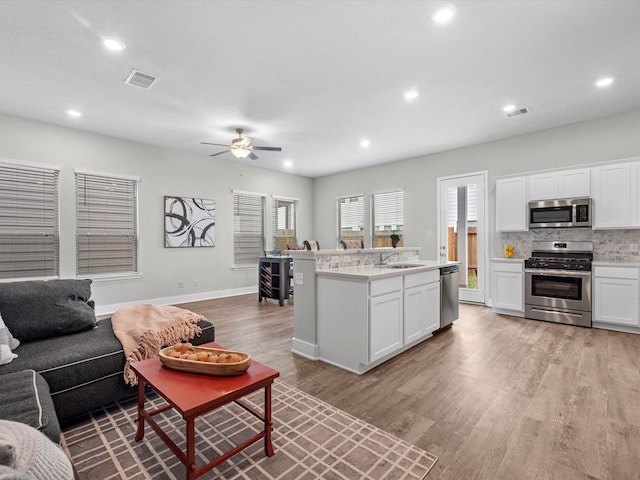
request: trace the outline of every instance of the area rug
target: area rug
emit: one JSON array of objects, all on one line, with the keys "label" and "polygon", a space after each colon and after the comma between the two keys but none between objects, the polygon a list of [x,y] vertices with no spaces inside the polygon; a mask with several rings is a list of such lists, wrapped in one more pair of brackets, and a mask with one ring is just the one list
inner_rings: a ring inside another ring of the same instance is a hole
[{"label": "area rug", "polygon": [[[406,479],[419,480],[424,478],[437,461],[437,457],[332,406],[281,381],[276,381],[273,386],[273,441],[275,456],[265,456],[262,440],[198,478],[204,479],[245,480],[307,480]],[[105,407],[90,413],[86,420],[64,431],[62,443],[78,471],[81,480],[144,479],[164,480],[185,478],[186,469],[147,424],[143,440],[135,443],[136,423],[136,405],[134,401]],[[200,466],[262,429],[260,421],[235,404],[231,404],[196,419],[196,463]],[[162,427],[180,447],[184,448],[184,422],[172,409],[155,417]],[[261,391],[245,398],[262,411],[263,395]],[[164,405],[163,399],[153,394],[146,407]]]}]

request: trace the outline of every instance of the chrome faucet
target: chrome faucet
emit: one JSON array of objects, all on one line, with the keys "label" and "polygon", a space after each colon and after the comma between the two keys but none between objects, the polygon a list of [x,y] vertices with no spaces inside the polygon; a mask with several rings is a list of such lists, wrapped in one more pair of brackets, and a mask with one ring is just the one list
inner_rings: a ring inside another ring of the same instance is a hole
[{"label": "chrome faucet", "polygon": [[398,254],[398,252],[394,252],[384,257],[382,253],[379,254],[379,258],[377,263],[374,263],[374,265],[379,266],[386,265],[386,260],[387,260],[394,255]]}]

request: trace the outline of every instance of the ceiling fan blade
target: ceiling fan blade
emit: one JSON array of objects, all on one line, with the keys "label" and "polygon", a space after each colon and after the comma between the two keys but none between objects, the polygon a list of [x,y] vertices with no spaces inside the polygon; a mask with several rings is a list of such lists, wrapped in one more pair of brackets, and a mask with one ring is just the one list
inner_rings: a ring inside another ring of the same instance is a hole
[{"label": "ceiling fan blade", "polygon": [[259,157],[253,153],[250,153],[248,157],[249,158],[252,160],[257,160]]},{"label": "ceiling fan blade", "polygon": [[211,143],[207,142],[199,142],[202,144],[209,145],[220,146],[227,147],[230,145],[226,144]]},{"label": "ceiling fan blade", "polygon": [[256,146],[252,146],[251,149],[254,150],[274,151],[282,151],[282,148],[280,147],[272,147]]},{"label": "ceiling fan blade", "polygon": [[229,148],[228,150],[225,150],[214,154],[208,155],[211,157],[217,156],[225,153],[230,152]]}]

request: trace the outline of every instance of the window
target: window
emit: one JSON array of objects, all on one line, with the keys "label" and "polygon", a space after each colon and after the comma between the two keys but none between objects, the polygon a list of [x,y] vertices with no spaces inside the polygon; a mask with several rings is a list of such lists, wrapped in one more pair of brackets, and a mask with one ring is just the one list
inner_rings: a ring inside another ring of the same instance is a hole
[{"label": "window", "polygon": [[285,250],[293,246],[297,245],[297,200],[274,197],[273,200],[273,250]]},{"label": "window", "polygon": [[371,198],[372,205],[373,231],[373,247],[391,247],[392,243],[390,235],[395,234],[401,235],[404,227],[404,191],[396,191],[392,192],[373,194]]},{"label": "window", "polygon": [[364,195],[355,196],[338,199],[338,233],[339,239],[359,240],[364,242]]},{"label": "window", "polygon": [[57,276],[59,272],[58,178],[59,172],[57,168],[26,164],[0,159],[0,278],[28,278]]},{"label": "window", "polygon": [[77,240],[76,251],[76,276],[115,275],[138,274],[138,246],[137,203],[138,179],[97,174],[76,171],[76,206],[77,212],[76,235]]},{"label": "window", "polygon": [[254,265],[258,263],[258,258],[262,256],[264,251],[264,195],[252,193],[233,191],[234,243],[234,265]]}]

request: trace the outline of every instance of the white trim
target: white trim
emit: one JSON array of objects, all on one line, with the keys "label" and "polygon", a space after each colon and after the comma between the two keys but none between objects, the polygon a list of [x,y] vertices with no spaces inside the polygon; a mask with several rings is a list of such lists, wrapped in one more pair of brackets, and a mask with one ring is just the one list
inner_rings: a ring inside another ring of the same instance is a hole
[{"label": "white trim", "polygon": [[96,315],[107,315],[111,314],[120,308],[130,306],[134,306],[139,304],[148,303],[159,305],[172,305],[197,301],[236,296],[254,293],[258,293],[257,285],[249,287],[244,287],[233,289],[205,292],[193,294],[137,300],[121,303],[105,305],[96,308]]},{"label": "white trim", "polygon": [[264,193],[247,191],[242,190],[232,189],[231,191],[233,194],[248,195],[264,197],[268,197],[268,194]]},{"label": "white trim", "polygon": [[297,339],[294,336],[292,339],[292,352],[298,355],[302,356],[311,360],[319,360],[319,349],[317,344],[313,344]]},{"label": "white trim", "polygon": [[[141,272],[133,272],[129,273],[115,274],[92,275],[88,275],[92,280],[97,283],[107,281],[115,281],[135,279],[139,279],[143,276]],[[86,279],[87,276],[80,276],[76,275],[76,279]]]},{"label": "white trim", "polygon": [[106,177],[115,178],[134,181],[141,183],[142,182],[142,178],[138,176],[133,176],[129,175],[119,174],[100,172],[90,170],[82,169],[74,169],[74,174],[90,175],[102,177]]},{"label": "white trim", "polygon": [[294,201],[299,202],[299,198],[295,197],[282,196],[280,195],[272,194],[272,198],[274,199],[281,200],[290,201]]},{"label": "white trim", "polygon": [[355,194],[344,195],[340,195],[335,197],[335,200],[345,199],[346,198],[360,197],[364,197],[367,196],[363,193],[353,193]]},{"label": "white trim", "polygon": [[369,192],[370,197],[371,196],[379,194],[389,193],[402,192],[404,193],[405,191],[404,187],[399,187],[397,188],[388,189],[377,191],[375,191]]},{"label": "white trim", "polygon": [[8,158],[4,157],[0,157],[0,162],[7,165],[18,166],[29,168],[46,169],[54,171],[61,171],[61,166],[35,162],[13,159]]},{"label": "white trim", "polygon": [[483,175],[487,176],[488,172],[487,170],[481,170],[483,171],[479,171],[464,173],[456,174],[445,176],[437,177],[437,181],[446,180],[457,179],[457,178],[473,176],[479,175]]}]

